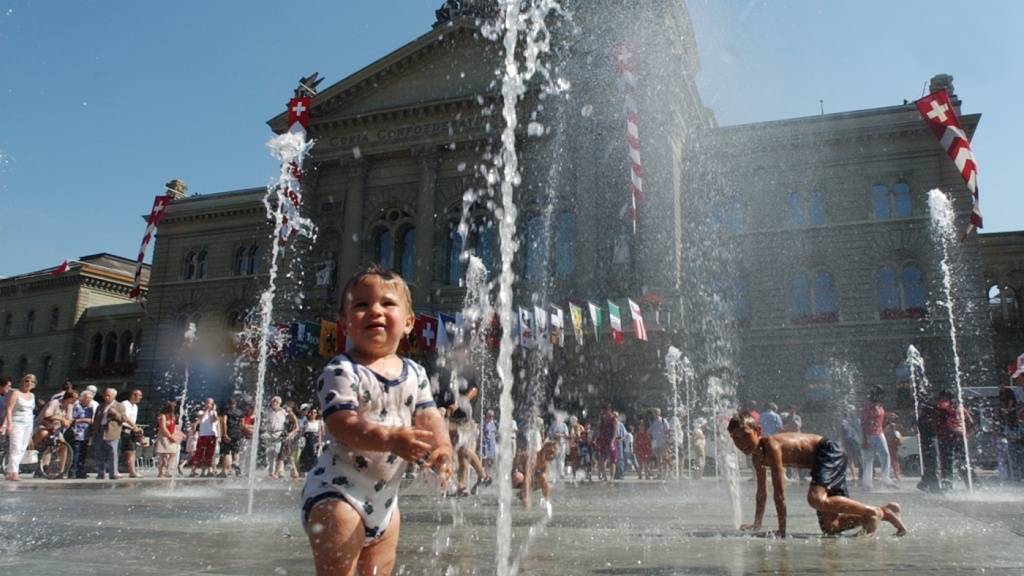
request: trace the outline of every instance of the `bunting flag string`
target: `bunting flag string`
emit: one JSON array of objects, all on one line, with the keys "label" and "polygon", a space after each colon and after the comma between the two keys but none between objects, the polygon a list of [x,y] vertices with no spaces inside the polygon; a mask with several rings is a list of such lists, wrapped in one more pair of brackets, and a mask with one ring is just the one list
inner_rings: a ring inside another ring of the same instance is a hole
[{"label": "bunting flag string", "polygon": [[644,176],[644,171],[640,155],[639,120],[639,112],[635,97],[637,85],[635,53],[627,43],[617,44],[612,48],[613,66],[618,76],[619,84],[623,97],[626,120],[626,128],[630,184],[629,185],[630,196],[629,201],[633,232],[635,235],[637,228],[637,220],[638,204],[644,200],[643,184]]},{"label": "bunting flag string", "polygon": [[147,219],[147,226],[142,240],[134,274],[133,286],[128,296],[141,302],[141,279],[146,249],[162,218],[166,208],[171,199],[170,196],[165,195],[155,197],[151,211]]},{"label": "bunting flag string", "polygon": [[972,210],[965,236],[975,230],[983,227],[982,215],[980,211],[976,161],[972,151],[970,142],[957,117],[947,90],[941,89],[915,102],[920,113],[955,165],[972,196]]}]

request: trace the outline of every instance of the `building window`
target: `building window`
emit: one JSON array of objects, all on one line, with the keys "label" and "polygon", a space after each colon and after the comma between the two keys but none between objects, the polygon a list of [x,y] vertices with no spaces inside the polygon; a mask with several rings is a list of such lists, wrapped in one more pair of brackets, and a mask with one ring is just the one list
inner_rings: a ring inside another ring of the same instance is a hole
[{"label": "building window", "polygon": [[751,316],[749,299],[747,285],[743,279],[737,278],[733,284],[735,298],[733,315],[734,319],[740,327],[749,327]]},{"label": "building window", "polygon": [[568,279],[574,272],[575,242],[575,227],[576,221],[575,214],[571,212],[560,212],[557,217],[556,222],[554,244],[554,259],[555,277],[559,279]]},{"label": "building window", "polygon": [[910,218],[913,214],[913,203],[909,185],[904,182],[898,182],[890,187],[884,184],[877,184],[872,187],[872,198],[873,212],[876,219]]},{"label": "building window", "polygon": [[838,318],[834,295],[834,283],[832,275],[826,271],[818,271],[809,276],[803,272],[798,272],[791,277],[791,320],[793,324],[798,325],[837,322]]},{"label": "building window", "polygon": [[9,312],[4,315],[3,332],[3,336],[10,336],[12,332],[13,324],[13,314]]},{"label": "building window", "polygon": [[826,216],[823,196],[820,191],[812,191],[806,194],[792,192],[787,199],[787,225],[792,226],[820,226],[826,224]]},{"label": "building window", "polygon": [[1019,303],[1016,290],[1009,286],[1001,286],[996,284],[991,286],[988,293],[990,310],[993,318],[1005,322],[1015,322],[1021,318]]},{"label": "building window", "polygon": [[249,248],[248,255],[248,274],[253,275],[259,272],[260,251],[259,245],[254,245]]},{"label": "building window", "polygon": [[119,341],[118,356],[117,361],[120,363],[128,363],[132,361],[134,343],[131,331],[124,331]]},{"label": "building window", "polygon": [[832,399],[834,392],[831,383],[831,374],[828,367],[820,364],[812,364],[805,369],[804,378],[805,387],[804,392],[804,409],[821,409],[827,406]]},{"label": "building window", "polygon": [[880,315],[882,319],[921,318],[927,316],[926,299],[921,270],[916,264],[908,264],[901,269],[891,266],[884,266],[879,271],[878,279]]},{"label": "building window", "polygon": [[38,379],[38,384],[41,386],[46,386],[49,381],[52,369],[53,360],[51,354],[46,354],[43,359],[41,365],[40,375]]},{"label": "building window", "polygon": [[399,269],[401,275],[408,281],[412,281],[415,276],[415,254],[416,232],[415,227],[409,227],[401,231],[399,245],[400,252],[398,257]]},{"label": "building window", "polygon": [[28,360],[26,356],[21,356],[18,362],[17,369],[17,378],[21,378],[28,373]]},{"label": "building window", "polygon": [[0,375],[4,375],[5,373],[4,367],[5,369],[5,363],[3,359],[0,359]]},{"label": "building window", "polygon": [[57,330],[59,325],[60,314],[59,307],[52,307],[49,325],[49,331],[53,332]]},{"label": "building window", "polygon": [[544,222],[541,216],[537,215],[530,218],[527,223],[526,235],[524,247],[525,253],[525,266],[524,275],[526,280],[535,281],[542,278],[544,271],[545,258],[544,247]]},{"label": "building window", "polygon": [[197,257],[197,279],[205,279],[207,276],[207,252],[204,250],[199,253]]},{"label": "building window", "polygon": [[493,222],[488,218],[476,220],[474,224],[472,224],[470,234],[470,245],[473,253],[481,262],[489,274],[493,269],[495,260],[494,247],[494,235]]},{"label": "building window", "polygon": [[185,255],[184,263],[183,276],[185,280],[190,280],[195,279],[197,271],[197,253],[190,251]]},{"label": "building window", "polygon": [[461,234],[458,233],[458,224],[452,223],[449,227],[449,231],[446,256],[446,284],[453,286],[461,286],[464,275],[464,269],[462,261],[463,241]]},{"label": "building window", "polygon": [[103,344],[103,335],[98,333],[93,336],[90,352],[90,365],[100,365],[102,360]]},{"label": "building window", "polygon": [[34,333],[35,325],[35,310],[29,310],[26,319],[26,323],[25,334],[30,335]]},{"label": "building window", "polygon": [[117,358],[118,338],[117,334],[114,331],[107,334],[103,349],[103,365],[110,365],[115,363]]},{"label": "building window", "polygon": [[248,264],[247,257],[248,249],[245,247],[240,247],[236,250],[235,259],[235,271],[236,275],[245,275],[248,270]]},{"label": "building window", "polygon": [[374,261],[380,266],[386,269],[392,269],[392,235],[390,229],[386,228],[381,228],[374,232],[373,238],[374,246]]}]

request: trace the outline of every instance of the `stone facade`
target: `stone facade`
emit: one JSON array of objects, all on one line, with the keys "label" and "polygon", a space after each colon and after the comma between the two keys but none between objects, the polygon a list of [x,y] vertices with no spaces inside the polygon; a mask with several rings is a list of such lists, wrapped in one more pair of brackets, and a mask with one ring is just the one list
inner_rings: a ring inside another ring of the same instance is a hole
[{"label": "stone facade", "polygon": [[995,367],[1004,367],[1024,352],[1024,310],[1022,310],[1021,297],[1024,292],[1024,232],[1011,232],[983,234],[979,236],[988,305],[991,316]]},{"label": "stone facade", "polygon": [[[66,272],[54,276],[52,268],[0,280],[0,373],[16,378],[25,373],[36,373],[42,394],[57,389],[68,378],[80,388],[88,384],[124,389],[133,385],[143,313],[142,307],[128,297],[133,281],[135,261],[108,254],[95,254],[71,261]],[[142,285],[145,293],[149,272],[148,265],[143,270]]]}]

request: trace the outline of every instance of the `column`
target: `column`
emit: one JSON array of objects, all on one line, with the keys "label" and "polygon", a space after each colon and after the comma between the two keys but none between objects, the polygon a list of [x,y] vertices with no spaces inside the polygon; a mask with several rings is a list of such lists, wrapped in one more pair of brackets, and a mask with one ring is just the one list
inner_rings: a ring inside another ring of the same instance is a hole
[{"label": "column", "polygon": [[342,285],[356,272],[360,262],[360,250],[362,238],[364,196],[367,170],[367,161],[360,159],[346,164],[350,171],[346,192],[344,209],[342,238],[340,243],[341,249],[341,260],[338,279]]},{"label": "column", "polygon": [[420,182],[417,194],[415,258],[415,277],[413,281],[413,291],[414,301],[417,305],[429,307],[432,301],[434,237],[435,219],[435,204],[436,186],[439,163],[439,150],[435,147],[428,147],[417,151],[420,170]]}]

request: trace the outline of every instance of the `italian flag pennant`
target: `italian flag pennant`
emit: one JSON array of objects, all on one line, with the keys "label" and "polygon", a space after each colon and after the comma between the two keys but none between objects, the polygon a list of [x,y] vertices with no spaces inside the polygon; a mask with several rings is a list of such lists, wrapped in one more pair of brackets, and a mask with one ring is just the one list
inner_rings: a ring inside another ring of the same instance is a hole
[{"label": "italian flag pennant", "polygon": [[616,304],[609,300],[608,302],[609,320],[611,328],[613,341],[618,345],[622,344],[624,340],[624,334],[622,328],[621,318],[619,309]]}]

